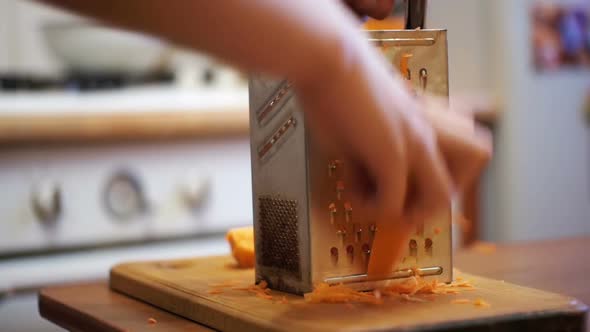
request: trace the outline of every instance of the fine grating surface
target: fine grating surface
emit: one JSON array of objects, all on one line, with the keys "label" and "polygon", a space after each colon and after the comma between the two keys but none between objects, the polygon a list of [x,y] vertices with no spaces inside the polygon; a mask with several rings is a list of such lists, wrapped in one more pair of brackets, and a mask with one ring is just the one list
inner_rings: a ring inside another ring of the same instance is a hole
[{"label": "fine grating surface", "polygon": [[259,215],[260,239],[262,246],[261,264],[265,266],[280,269],[290,273],[295,277],[300,280],[301,276],[298,237],[298,228],[297,201],[281,199],[268,196],[261,196],[259,199]]}]

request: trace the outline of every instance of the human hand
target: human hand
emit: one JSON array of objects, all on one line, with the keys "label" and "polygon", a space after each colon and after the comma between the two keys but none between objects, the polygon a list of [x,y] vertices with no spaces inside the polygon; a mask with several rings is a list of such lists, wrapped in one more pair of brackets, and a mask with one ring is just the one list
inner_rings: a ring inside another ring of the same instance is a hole
[{"label": "human hand", "polygon": [[492,154],[492,139],[488,130],[476,124],[472,111],[478,107],[478,100],[461,99],[457,98],[450,101],[446,98],[428,96],[422,99],[424,113],[436,132],[438,144],[441,150],[455,187],[454,191],[461,192],[467,189],[479,176]]},{"label": "human hand", "polygon": [[489,138],[482,129],[476,127],[471,118],[448,109],[444,100],[432,97],[416,100],[408,92],[402,79],[391,75],[377,56],[365,49],[366,54],[356,59],[355,68],[347,72],[345,77],[335,78],[330,75],[314,80],[313,87],[300,93],[312,131],[321,143],[345,159],[348,179],[347,190],[355,195],[357,203],[380,215],[382,220],[395,220],[402,219],[409,221],[423,220],[449,206],[452,194],[463,190],[476,178],[492,153]]},{"label": "human hand", "polygon": [[391,12],[395,4],[395,0],[344,0],[348,7],[354,11],[357,14],[361,16],[369,16],[376,19],[383,19],[388,16]]},{"label": "human hand", "polygon": [[[342,65],[331,66],[340,70],[323,73],[296,85],[299,98],[304,107],[308,124],[316,142],[333,155],[342,156],[345,175],[346,190],[353,196],[353,209],[364,212],[356,215],[373,216],[377,220],[379,231],[373,245],[369,274],[389,273],[406,244],[405,239],[416,222],[427,220],[434,215],[449,209],[453,193],[461,191],[475,179],[491,156],[491,144],[488,136],[475,126],[472,119],[449,109],[443,100],[435,98],[416,99],[408,90],[405,81],[397,74],[392,74],[381,56],[367,44],[344,45],[333,61],[343,61]],[[373,263],[377,254],[386,257]]]}]

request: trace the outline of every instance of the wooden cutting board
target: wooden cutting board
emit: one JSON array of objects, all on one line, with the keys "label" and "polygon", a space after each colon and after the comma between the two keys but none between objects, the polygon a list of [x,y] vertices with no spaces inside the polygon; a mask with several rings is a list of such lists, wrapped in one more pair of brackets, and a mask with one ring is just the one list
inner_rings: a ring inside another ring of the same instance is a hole
[{"label": "wooden cutting board", "polygon": [[[477,289],[454,295],[438,295],[431,301],[421,303],[407,302],[397,298],[388,298],[382,305],[358,304],[306,304],[301,297],[272,291],[273,300],[256,297],[253,293],[229,287],[214,288],[221,284],[243,287],[253,284],[255,271],[235,268],[231,257],[209,257],[203,258],[171,261],[128,263],[116,266],[111,270],[110,285],[113,289],[213,328],[224,331],[375,331],[584,331],[587,307],[573,298],[465,274],[461,276],[470,280]],[[472,299],[483,298],[491,307],[478,307],[472,304],[451,304],[452,299]],[[214,289],[222,289],[220,294]],[[287,302],[281,301],[284,295]]]}]

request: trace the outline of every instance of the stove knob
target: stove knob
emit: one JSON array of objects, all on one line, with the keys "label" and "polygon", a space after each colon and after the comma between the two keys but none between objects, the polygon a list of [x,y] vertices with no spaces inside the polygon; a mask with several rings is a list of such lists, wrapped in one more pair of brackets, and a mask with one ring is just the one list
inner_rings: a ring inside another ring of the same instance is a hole
[{"label": "stove knob", "polygon": [[136,216],[143,214],[147,209],[147,205],[143,189],[139,180],[134,174],[128,171],[121,171],[114,174],[107,184],[103,196],[104,204],[107,211],[114,217],[119,220],[124,221]]},{"label": "stove knob", "polygon": [[192,210],[196,210],[200,209],[204,206],[211,195],[211,180],[207,177],[189,176],[181,186],[181,194],[184,201],[187,206]]},{"label": "stove knob", "polygon": [[46,225],[52,225],[57,221],[62,213],[62,195],[60,187],[56,184],[52,182],[41,182],[35,186],[32,193],[31,202],[32,208],[34,213],[40,222]]}]

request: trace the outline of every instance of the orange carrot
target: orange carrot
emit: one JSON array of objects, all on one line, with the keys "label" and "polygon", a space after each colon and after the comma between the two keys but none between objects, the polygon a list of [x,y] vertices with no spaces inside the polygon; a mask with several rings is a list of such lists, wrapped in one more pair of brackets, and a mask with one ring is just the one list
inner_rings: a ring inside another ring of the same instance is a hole
[{"label": "orange carrot", "polygon": [[411,233],[411,225],[403,220],[398,222],[383,222],[378,226],[378,230],[375,235],[368,266],[367,272],[369,279],[385,279],[389,277],[391,273],[399,263]]},{"label": "orange carrot", "polygon": [[478,298],[473,302],[475,306],[480,307],[490,307],[490,304],[483,300],[484,299]]}]

